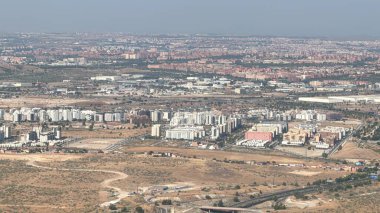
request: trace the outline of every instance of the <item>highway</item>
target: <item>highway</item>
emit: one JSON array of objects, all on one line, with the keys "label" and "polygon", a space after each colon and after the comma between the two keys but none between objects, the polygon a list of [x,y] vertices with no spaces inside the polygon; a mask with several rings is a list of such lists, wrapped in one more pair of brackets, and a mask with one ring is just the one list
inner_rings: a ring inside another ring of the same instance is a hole
[{"label": "highway", "polygon": [[311,193],[319,191],[323,191],[327,190],[331,188],[334,188],[340,185],[359,183],[365,182],[369,180],[370,179],[362,179],[358,180],[340,183],[333,183],[306,187],[302,188],[287,190],[276,192],[259,196],[259,197],[237,203],[231,206],[232,207],[244,208],[248,208],[267,201],[274,200],[282,198],[284,198],[297,194],[304,194]]}]

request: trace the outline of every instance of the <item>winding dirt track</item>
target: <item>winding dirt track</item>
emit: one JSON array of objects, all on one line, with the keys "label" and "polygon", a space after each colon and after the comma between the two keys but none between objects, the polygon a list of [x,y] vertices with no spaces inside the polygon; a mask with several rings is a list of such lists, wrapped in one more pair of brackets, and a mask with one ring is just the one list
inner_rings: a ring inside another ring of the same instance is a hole
[{"label": "winding dirt track", "polygon": [[104,180],[101,184],[102,187],[109,188],[115,191],[117,191],[118,195],[117,194],[117,199],[106,202],[100,204],[101,207],[105,207],[111,205],[109,204],[114,204],[118,202],[129,195],[129,192],[123,190],[117,187],[111,185],[111,183],[118,180],[122,180],[127,178],[128,176],[127,174],[117,171],[106,170],[88,169],[79,169],[55,168],[38,165],[37,166],[36,161],[31,160],[26,163],[26,164],[33,167],[41,169],[53,170],[68,171],[72,171],[93,172],[99,172],[113,174],[117,175],[116,177]]}]

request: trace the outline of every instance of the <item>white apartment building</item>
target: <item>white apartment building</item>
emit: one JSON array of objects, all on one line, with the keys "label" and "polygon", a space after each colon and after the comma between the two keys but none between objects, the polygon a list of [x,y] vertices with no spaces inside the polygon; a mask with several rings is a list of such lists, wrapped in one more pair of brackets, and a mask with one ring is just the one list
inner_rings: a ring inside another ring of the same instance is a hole
[{"label": "white apartment building", "polygon": [[205,132],[203,126],[194,126],[190,127],[178,127],[166,131],[166,138],[169,139],[180,139],[189,140],[200,139],[204,137],[205,136]]},{"label": "white apartment building", "polygon": [[151,135],[153,137],[160,137],[161,127],[161,125],[160,124],[156,124],[152,126],[152,130]]}]

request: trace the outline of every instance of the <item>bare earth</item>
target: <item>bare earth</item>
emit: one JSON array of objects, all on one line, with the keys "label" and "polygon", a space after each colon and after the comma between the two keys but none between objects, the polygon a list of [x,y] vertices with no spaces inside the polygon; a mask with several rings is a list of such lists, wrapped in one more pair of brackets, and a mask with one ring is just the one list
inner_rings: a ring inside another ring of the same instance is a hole
[{"label": "bare earth", "polygon": [[337,152],[332,155],[332,158],[339,159],[350,159],[365,160],[369,160],[380,159],[380,154],[370,149],[360,148],[353,142],[349,141],[351,142],[347,142],[343,148],[343,149]]}]

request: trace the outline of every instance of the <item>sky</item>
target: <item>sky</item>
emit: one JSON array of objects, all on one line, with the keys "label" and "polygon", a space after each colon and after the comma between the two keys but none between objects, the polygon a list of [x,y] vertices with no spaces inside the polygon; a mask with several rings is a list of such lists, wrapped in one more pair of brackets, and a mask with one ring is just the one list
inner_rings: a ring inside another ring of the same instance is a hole
[{"label": "sky", "polygon": [[0,32],[6,33],[21,32],[120,32],[138,34],[217,34],[240,35],[287,36],[314,37],[365,37],[380,38],[380,0],[133,0],[0,0]]}]

